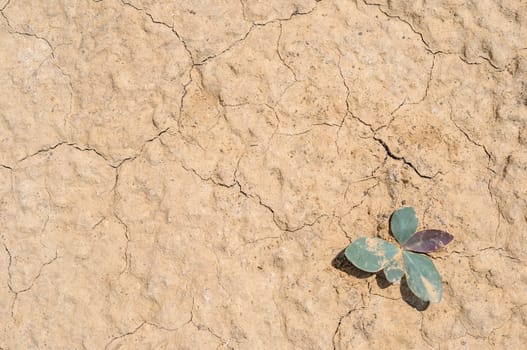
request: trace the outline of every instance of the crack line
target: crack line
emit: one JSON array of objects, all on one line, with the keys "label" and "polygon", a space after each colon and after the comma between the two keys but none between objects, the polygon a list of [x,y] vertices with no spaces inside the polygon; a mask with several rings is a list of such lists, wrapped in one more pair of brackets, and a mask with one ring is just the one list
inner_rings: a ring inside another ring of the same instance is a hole
[{"label": "crack line", "polygon": [[440,171],[433,175],[429,175],[421,173],[414,164],[409,161],[403,156],[398,156],[393,153],[388,146],[385,141],[375,136],[372,138],[381,145],[385,150],[388,156],[393,159],[401,161],[408,166],[420,177],[426,179],[431,179],[435,178],[438,174],[444,174]]}]

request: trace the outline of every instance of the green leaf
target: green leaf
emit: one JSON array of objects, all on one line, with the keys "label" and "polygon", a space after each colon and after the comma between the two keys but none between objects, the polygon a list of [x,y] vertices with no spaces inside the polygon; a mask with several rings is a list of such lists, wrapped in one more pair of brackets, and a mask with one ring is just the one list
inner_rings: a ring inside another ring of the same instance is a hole
[{"label": "green leaf", "polygon": [[398,242],[402,245],[406,242],[411,235],[416,231],[418,224],[418,220],[415,211],[412,207],[404,207],[394,212],[390,220],[390,225],[391,231],[394,235]]},{"label": "green leaf", "polygon": [[348,260],[361,270],[369,272],[378,272],[391,261],[396,254],[400,252],[399,248],[393,244],[378,238],[369,238],[361,237],[356,240],[346,248],[345,255]]},{"label": "green leaf", "polygon": [[391,283],[397,282],[398,281],[403,277],[405,273],[404,270],[404,266],[402,262],[402,255],[398,255],[393,258],[384,268],[384,273],[387,280]]},{"label": "green leaf", "polygon": [[408,251],[403,251],[404,263],[405,263],[408,285],[410,289],[416,296],[425,301],[438,302],[441,300],[442,292],[442,284],[441,277],[430,258],[423,254],[419,254]]}]

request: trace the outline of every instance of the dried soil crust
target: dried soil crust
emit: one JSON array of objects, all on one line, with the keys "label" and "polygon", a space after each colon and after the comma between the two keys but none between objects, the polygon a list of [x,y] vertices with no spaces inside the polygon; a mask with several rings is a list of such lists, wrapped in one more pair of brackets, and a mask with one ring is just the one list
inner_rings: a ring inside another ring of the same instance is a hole
[{"label": "dried soil crust", "polygon": [[[53,1],[0,0],[0,242],[0,349],[174,349],[269,349],[520,348],[527,343],[527,118],[527,85],[526,10],[521,1],[481,2],[474,6],[442,0],[433,5],[409,5],[403,1],[258,1],[254,0],[194,1],[105,0]],[[417,301],[404,285],[387,285],[381,276],[360,273],[342,259],[342,249],[358,236],[390,238],[387,215],[404,203],[416,207],[422,227],[443,229],[456,235],[453,243],[432,257],[444,279],[443,302],[427,306]]]}]

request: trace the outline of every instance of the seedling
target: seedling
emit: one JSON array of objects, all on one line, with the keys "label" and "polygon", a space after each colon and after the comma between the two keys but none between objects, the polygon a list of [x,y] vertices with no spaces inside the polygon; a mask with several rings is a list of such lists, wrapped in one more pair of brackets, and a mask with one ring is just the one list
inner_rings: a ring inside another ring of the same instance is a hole
[{"label": "seedling", "polygon": [[397,282],[405,275],[410,290],[423,301],[440,302],[442,294],[442,284],[441,277],[429,256],[419,253],[427,253],[435,251],[452,241],[453,236],[446,232],[433,229],[416,232],[418,221],[415,211],[412,207],[404,207],[394,212],[390,220],[390,229],[401,247],[379,238],[368,238],[362,237],[357,239],[346,248],[345,255],[348,260],[361,270],[374,273],[383,270],[387,280],[391,283]]}]

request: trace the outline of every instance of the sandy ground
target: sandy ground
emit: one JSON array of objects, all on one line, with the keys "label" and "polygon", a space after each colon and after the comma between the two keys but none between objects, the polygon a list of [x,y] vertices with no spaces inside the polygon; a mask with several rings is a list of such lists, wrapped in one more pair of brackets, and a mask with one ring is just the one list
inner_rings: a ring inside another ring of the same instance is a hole
[{"label": "sandy ground", "polygon": [[[409,2],[405,1],[285,0],[159,0],[0,0],[0,349],[522,349],[527,343],[527,4],[521,0]],[[456,239],[432,258],[443,277],[444,295],[440,304],[420,304],[403,285],[388,285],[381,275],[361,274],[342,258],[342,250],[358,236],[391,238],[388,231],[388,215],[403,204],[415,206],[422,227],[448,230]]]}]

